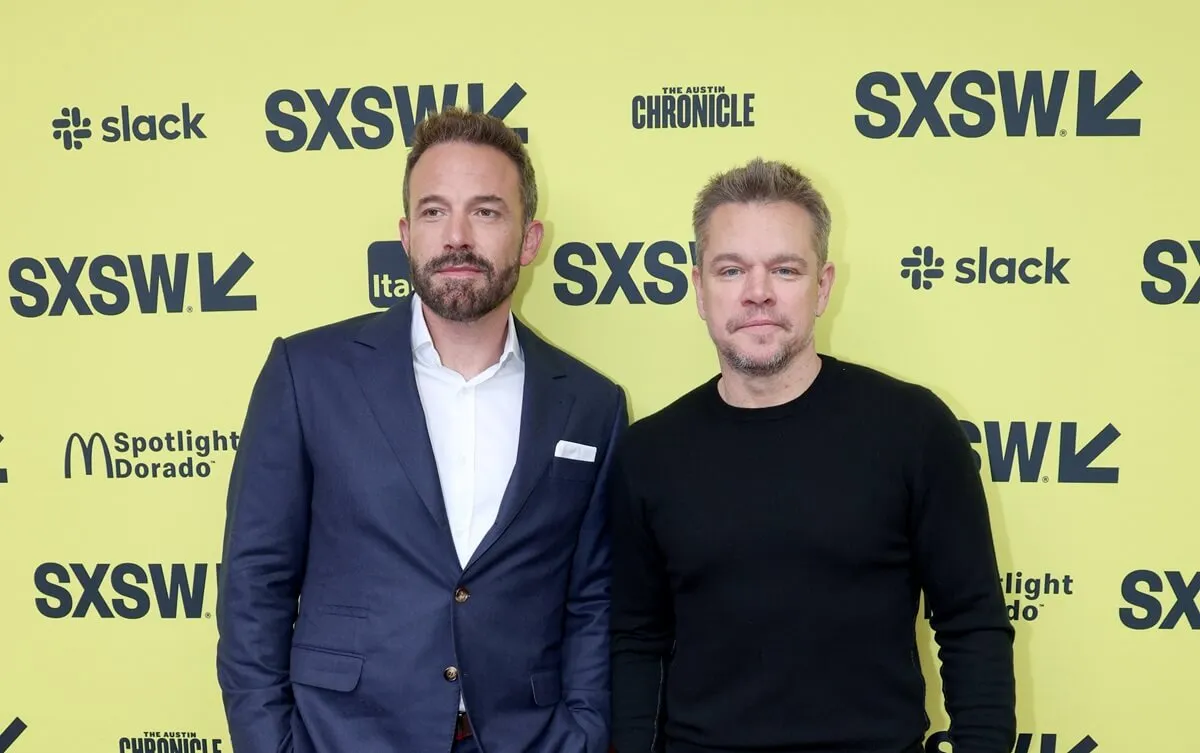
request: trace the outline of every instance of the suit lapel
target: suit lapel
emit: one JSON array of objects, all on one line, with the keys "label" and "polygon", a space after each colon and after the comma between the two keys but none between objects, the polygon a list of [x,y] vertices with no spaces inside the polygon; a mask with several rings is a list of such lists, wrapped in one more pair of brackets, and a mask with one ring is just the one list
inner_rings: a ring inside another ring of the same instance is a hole
[{"label": "suit lapel", "polygon": [[466,569],[473,568],[503,534],[527,502],[534,487],[546,470],[563,431],[573,402],[573,396],[569,390],[560,358],[518,320],[514,319],[525,360],[525,370],[518,450],[515,465],[501,502],[496,521],[468,561]]},{"label": "suit lapel", "polygon": [[389,444],[437,526],[449,536],[450,531],[435,458],[417,388],[411,353],[411,303],[407,300],[370,321],[360,332],[357,342],[368,347],[359,349],[353,362],[356,376],[368,402]]}]

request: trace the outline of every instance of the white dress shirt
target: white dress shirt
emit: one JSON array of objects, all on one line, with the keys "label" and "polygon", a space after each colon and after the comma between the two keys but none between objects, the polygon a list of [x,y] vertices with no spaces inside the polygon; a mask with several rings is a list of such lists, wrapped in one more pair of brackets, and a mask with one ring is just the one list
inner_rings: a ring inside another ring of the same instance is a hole
[{"label": "white dress shirt", "polygon": [[[523,397],[524,364],[512,313],[509,317],[505,343],[499,360],[470,380],[444,365],[431,339],[419,297],[412,295],[412,342],[415,376],[435,459],[446,510],[458,558],[464,567],[496,520],[500,504],[516,462]],[[466,709],[460,693],[460,712]]]},{"label": "white dress shirt", "polygon": [[443,365],[429,333],[420,300],[414,293],[412,300],[412,343],[416,381],[436,462],[447,514],[459,561],[464,567],[496,519],[500,504],[516,461],[523,394],[524,362],[510,312],[504,348],[498,361],[470,380]]}]

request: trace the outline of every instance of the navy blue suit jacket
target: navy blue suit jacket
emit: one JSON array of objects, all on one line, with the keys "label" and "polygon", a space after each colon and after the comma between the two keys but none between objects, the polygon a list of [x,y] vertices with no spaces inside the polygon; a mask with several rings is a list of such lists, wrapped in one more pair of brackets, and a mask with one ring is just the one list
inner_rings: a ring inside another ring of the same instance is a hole
[{"label": "navy blue suit jacket", "polygon": [[[628,422],[623,389],[516,323],[526,369],[518,458],[496,522],[464,569],[456,556],[415,380],[410,342],[411,307],[407,301],[382,311],[275,340],[253,388],[229,486],[218,608],[217,672],[233,748],[238,753],[436,753],[450,750],[461,690],[483,753],[603,753],[609,745],[610,690],[609,637],[610,543],[604,488],[613,448]],[[560,439],[597,448],[594,462],[555,456]]]}]

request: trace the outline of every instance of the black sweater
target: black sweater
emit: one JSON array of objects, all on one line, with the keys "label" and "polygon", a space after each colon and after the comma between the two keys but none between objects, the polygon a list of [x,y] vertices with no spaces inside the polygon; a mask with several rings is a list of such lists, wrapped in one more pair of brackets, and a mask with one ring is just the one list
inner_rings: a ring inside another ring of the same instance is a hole
[{"label": "black sweater", "polygon": [[716,377],[630,428],[619,448],[610,485],[613,516],[613,743],[617,753],[721,753],[736,751],[883,753],[918,752],[928,726],[915,626],[920,591],[924,589],[940,651],[945,698],[955,753],[1010,753],[1016,740],[1013,634],[1003,599],[985,494],[965,435],[952,411],[929,390],[824,354],[816,380],[802,395],[784,405],[754,409],[733,408],[718,395]]}]

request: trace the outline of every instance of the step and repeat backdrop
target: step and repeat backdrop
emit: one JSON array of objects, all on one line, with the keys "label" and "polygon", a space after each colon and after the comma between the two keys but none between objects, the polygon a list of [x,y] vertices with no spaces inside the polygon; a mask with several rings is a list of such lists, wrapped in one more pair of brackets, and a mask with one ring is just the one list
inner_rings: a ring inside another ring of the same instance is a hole
[{"label": "step and repeat backdrop", "polygon": [[[532,1],[513,4],[123,3],[120,7],[72,0],[51,4],[9,3],[1,22],[0,381],[0,752],[230,751],[214,666],[215,604],[226,486],[251,386],[273,337],[406,302],[409,290],[398,233],[403,165],[415,123],[451,103],[493,113],[521,130],[537,164],[548,236],[519,288],[517,312],[539,332],[626,386],[636,420],[712,375],[717,364],[689,287],[691,201],[708,176],[757,156],[790,161],[813,176],[834,210],[832,257],[839,271],[830,312],[819,323],[820,350],[930,386],[955,409],[974,447],[988,493],[1016,645],[1021,753],[1190,753],[1197,750],[1195,678],[1200,667],[1200,548],[1196,544],[1200,355],[1200,93],[1193,37],[1200,10],[1186,3],[998,4],[606,3],[585,9]],[[935,638],[918,614],[929,692],[928,752],[949,753]]]}]

